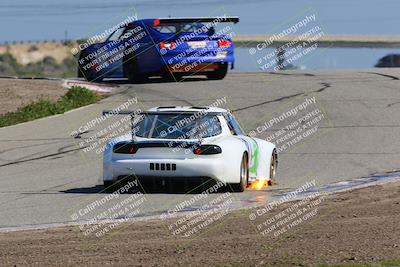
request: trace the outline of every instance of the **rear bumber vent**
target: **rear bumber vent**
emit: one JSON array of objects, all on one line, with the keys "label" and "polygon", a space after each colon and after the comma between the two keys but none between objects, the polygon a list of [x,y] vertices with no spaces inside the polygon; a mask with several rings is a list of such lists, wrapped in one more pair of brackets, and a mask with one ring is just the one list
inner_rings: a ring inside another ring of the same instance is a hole
[{"label": "rear bumber vent", "polygon": [[150,163],[150,170],[154,170],[169,171],[175,171],[176,169],[176,164],[166,163]]}]

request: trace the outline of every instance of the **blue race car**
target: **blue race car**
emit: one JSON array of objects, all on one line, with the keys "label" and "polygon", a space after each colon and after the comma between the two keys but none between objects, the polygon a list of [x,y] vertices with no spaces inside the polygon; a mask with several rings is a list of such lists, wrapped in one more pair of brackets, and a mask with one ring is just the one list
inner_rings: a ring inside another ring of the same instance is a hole
[{"label": "blue race car", "polygon": [[142,82],[151,76],[159,76],[171,80],[179,80],[185,75],[205,75],[210,79],[216,80],[225,78],[229,66],[234,68],[234,45],[231,39],[232,32],[230,25],[218,31],[214,29],[219,23],[240,22],[238,17],[221,16],[222,17],[189,18],[169,18],[136,20],[128,23],[114,31],[102,43],[87,44],[80,44],[81,51],[78,62],[78,77],[84,77],[89,81],[100,81],[105,78],[128,78],[131,83]]}]

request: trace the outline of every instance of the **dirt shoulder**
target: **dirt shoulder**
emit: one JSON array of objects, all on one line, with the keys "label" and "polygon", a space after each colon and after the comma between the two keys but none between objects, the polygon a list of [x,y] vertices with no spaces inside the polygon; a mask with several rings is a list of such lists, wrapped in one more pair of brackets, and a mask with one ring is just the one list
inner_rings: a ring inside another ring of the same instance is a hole
[{"label": "dirt shoulder", "polygon": [[46,57],[51,57],[55,59],[57,63],[62,63],[66,59],[72,57],[71,48],[76,45],[73,41],[70,45],[66,45],[60,42],[47,42],[45,43],[30,43],[18,44],[0,45],[0,54],[8,53],[15,57],[18,63],[25,65],[42,61]]},{"label": "dirt shoulder", "polygon": [[18,108],[28,104],[40,98],[53,100],[57,100],[69,90],[61,86],[61,81],[47,80],[28,80],[6,79],[0,79],[0,114],[4,114],[8,112],[12,112],[17,110]]},{"label": "dirt shoulder", "polygon": [[[396,182],[340,193],[322,198],[318,197],[313,200],[320,200],[315,215],[294,226],[283,234],[276,235],[272,232],[264,236],[259,231],[257,225],[259,221],[250,222],[249,215],[255,210],[237,211],[230,213],[211,225],[199,235],[189,238],[174,236],[167,228],[178,219],[124,223],[102,237],[84,236],[77,226],[43,230],[0,233],[0,261],[7,266],[33,265],[42,266],[94,266],[114,264],[121,266],[269,266],[306,266],[320,264],[345,264],[368,263],[400,259],[400,182]],[[270,218],[294,206],[294,202],[280,205],[262,219]]]}]

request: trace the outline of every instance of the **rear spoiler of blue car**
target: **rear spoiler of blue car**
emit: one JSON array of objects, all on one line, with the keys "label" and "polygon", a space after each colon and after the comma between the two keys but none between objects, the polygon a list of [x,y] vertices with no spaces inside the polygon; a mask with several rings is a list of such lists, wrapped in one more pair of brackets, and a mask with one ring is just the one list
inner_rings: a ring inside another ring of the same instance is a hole
[{"label": "rear spoiler of blue car", "polygon": [[219,17],[201,17],[181,18],[160,18],[155,20],[154,22],[155,24],[172,23],[188,23],[201,22],[208,23],[212,22],[219,23],[238,23],[239,21],[239,17],[237,16],[221,16]]}]

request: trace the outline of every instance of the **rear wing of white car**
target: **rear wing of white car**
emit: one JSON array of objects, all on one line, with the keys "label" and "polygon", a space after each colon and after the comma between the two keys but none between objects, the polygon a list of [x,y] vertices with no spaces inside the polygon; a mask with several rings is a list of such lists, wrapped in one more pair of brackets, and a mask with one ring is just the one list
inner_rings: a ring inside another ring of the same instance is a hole
[{"label": "rear wing of white car", "polygon": [[[131,130],[132,140],[136,142],[135,127],[135,117],[138,116],[150,114],[152,115],[165,114],[176,114],[189,113],[193,113],[193,111],[187,112],[189,111],[147,111],[143,112],[139,110],[103,110],[102,113],[103,116],[122,115],[126,115],[131,117]],[[179,142],[175,141],[171,143],[166,141],[164,142],[159,141],[157,142],[150,142],[144,143],[146,144],[141,143],[142,146],[146,146],[146,145],[154,147],[157,146],[163,146],[161,147],[170,146],[168,147],[180,146],[184,148],[192,147],[198,147],[202,144],[200,139],[195,142],[191,142],[185,141]],[[214,113],[216,112],[211,112]]]},{"label": "rear wing of white car", "polygon": [[136,116],[141,114],[141,111],[139,110],[103,110],[102,113],[103,116],[122,115],[129,115],[131,118],[131,130],[132,140],[135,140],[134,121]]},{"label": "rear wing of white car", "polygon": [[[144,112],[140,110],[103,110],[102,113],[103,116],[122,115],[130,116],[131,118],[131,130],[132,140],[135,140],[135,120],[136,116],[146,115],[150,115],[171,114],[182,114],[189,113],[191,114],[196,112],[194,111],[144,111]],[[219,112],[209,112],[207,114],[214,115],[218,115],[221,113]]]},{"label": "rear wing of white car", "polygon": [[136,111],[132,110],[118,110],[120,111],[112,110],[103,110],[102,113],[102,115],[132,115],[130,116],[135,115],[137,115],[141,113],[141,111],[135,110]]}]

